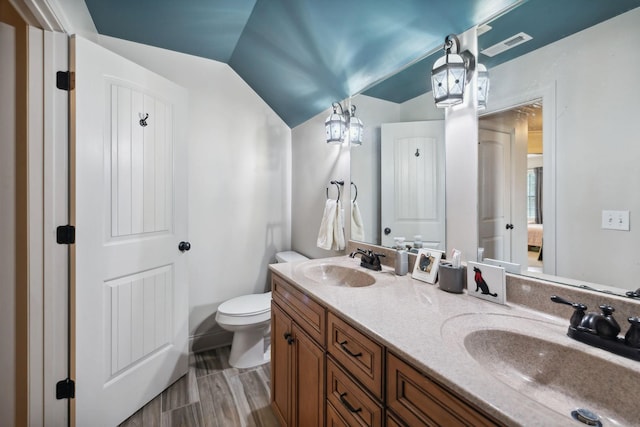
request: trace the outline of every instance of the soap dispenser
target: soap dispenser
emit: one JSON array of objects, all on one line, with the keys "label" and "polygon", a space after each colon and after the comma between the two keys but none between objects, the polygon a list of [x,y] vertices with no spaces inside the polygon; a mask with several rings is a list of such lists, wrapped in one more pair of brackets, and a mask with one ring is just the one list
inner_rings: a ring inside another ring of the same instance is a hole
[{"label": "soap dispenser", "polygon": [[396,250],[395,265],[395,271],[396,275],[403,276],[407,274],[408,270],[408,255],[407,251],[403,249]]}]

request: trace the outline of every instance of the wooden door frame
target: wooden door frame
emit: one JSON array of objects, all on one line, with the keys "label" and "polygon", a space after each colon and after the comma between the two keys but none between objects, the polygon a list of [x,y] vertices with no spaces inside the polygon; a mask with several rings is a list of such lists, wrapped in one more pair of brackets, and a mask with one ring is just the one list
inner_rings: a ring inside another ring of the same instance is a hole
[{"label": "wooden door frame", "polygon": [[68,257],[66,247],[56,244],[55,227],[67,222],[68,180],[68,162],[66,158],[68,143],[68,95],[56,88],[56,71],[68,69],[67,38],[47,2],[40,0],[0,0],[3,15],[9,10],[19,26],[16,31],[17,43],[16,106],[17,125],[16,134],[16,320],[15,425],[64,425],[69,422],[67,400],[56,400],[55,383],[66,377],[68,358],[66,341],[68,337],[67,272]]},{"label": "wooden door frame", "polygon": [[27,216],[28,212],[27,194],[28,176],[28,158],[27,147],[28,125],[28,105],[27,101],[28,91],[27,71],[28,67],[28,25],[22,17],[7,0],[0,0],[0,20],[15,28],[15,126],[15,199],[14,204],[15,226],[14,244],[15,262],[15,281],[14,285],[15,311],[15,323],[13,348],[15,352],[14,365],[14,413],[12,418],[17,425],[27,425],[28,415],[28,407],[27,403],[29,390],[27,384],[29,370],[28,361],[28,291],[29,269],[27,240],[29,236]]}]

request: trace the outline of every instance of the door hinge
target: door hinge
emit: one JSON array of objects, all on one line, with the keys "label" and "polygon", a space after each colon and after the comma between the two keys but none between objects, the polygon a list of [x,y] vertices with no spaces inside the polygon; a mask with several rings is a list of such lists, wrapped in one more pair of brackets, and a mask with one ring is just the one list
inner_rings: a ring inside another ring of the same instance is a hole
[{"label": "door hinge", "polygon": [[56,88],[67,91],[73,90],[75,85],[75,73],[68,71],[58,71],[56,74]]},{"label": "door hinge", "polygon": [[63,399],[70,399],[75,397],[75,385],[74,381],[69,378],[60,381],[56,383],[56,399],[60,400]]},{"label": "door hinge", "polygon": [[56,230],[56,240],[58,244],[75,244],[75,227],[71,225],[64,225],[62,226],[58,226]]}]

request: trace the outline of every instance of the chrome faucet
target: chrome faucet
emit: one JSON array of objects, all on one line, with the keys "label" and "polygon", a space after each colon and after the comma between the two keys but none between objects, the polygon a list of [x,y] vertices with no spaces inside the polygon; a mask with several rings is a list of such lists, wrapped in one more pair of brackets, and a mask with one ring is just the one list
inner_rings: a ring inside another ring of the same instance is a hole
[{"label": "chrome faucet", "polygon": [[384,254],[375,253],[370,250],[365,250],[358,248],[353,252],[349,256],[354,259],[359,254],[361,258],[360,266],[369,269],[377,271],[381,271],[382,269],[380,259],[380,257],[385,257]]},{"label": "chrome faucet", "polygon": [[613,316],[615,310],[612,306],[604,304],[599,306],[601,312],[591,312],[584,314],[587,307],[583,304],[568,301],[554,294],[550,299],[554,302],[572,306],[574,310],[567,333],[569,337],[590,345],[606,350],[619,355],[640,361],[640,317],[628,317],[629,329],[623,338],[618,336],[621,330],[619,325]]}]

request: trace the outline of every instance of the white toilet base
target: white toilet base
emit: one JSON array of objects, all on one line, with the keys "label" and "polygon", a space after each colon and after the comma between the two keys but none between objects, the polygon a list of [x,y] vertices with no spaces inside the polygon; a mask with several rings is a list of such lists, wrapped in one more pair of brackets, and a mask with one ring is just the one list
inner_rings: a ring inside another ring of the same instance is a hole
[{"label": "white toilet base", "polygon": [[270,361],[270,351],[265,351],[264,337],[268,330],[268,326],[255,329],[237,330],[234,332],[229,360],[229,364],[233,367],[238,368],[251,368],[266,363]]}]

